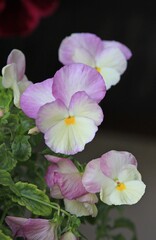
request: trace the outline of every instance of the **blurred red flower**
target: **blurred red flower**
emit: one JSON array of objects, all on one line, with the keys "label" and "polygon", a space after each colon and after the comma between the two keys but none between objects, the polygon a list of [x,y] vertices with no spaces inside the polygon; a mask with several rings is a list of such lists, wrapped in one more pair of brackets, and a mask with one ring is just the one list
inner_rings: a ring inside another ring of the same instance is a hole
[{"label": "blurred red flower", "polygon": [[0,36],[2,37],[19,36],[25,36],[32,32],[37,26],[41,18],[54,13],[57,8],[59,4],[59,0],[0,0]]}]

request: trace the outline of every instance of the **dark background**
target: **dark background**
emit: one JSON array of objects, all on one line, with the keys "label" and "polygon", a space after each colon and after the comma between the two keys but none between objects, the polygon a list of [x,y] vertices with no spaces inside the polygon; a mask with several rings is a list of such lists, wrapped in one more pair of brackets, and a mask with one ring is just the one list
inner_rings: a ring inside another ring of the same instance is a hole
[{"label": "dark background", "polygon": [[156,132],[156,97],[155,95],[156,89],[156,23],[154,1],[141,2],[137,1],[135,4],[130,1],[110,1],[98,0],[94,1],[82,0],[62,0],[58,9],[53,15],[42,19],[38,27],[29,35],[25,37],[0,38],[0,67],[6,66],[6,59],[11,50],[15,48],[22,50],[26,57],[27,64],[26,67],[26,74],[29,79],[34,82],[38,82],[52,76],[62,65],[58,60],[58,48],[63,38],[75,32],[89,32],[97,34],[101,38],[105,40],[115,40],[124,43],[131,49],[133,56],[129,61],[127,71],[122,75],[120,83],[107,92],[105,99],[101,103],[105,115],[105,119],[100,128],[102,129],[110,129],[114,131],[119,131],[154,136]]}]

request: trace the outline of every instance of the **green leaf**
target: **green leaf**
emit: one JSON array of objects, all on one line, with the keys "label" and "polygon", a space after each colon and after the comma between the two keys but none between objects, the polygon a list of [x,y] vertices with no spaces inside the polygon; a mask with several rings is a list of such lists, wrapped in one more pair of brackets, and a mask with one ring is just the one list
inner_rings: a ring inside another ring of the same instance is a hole
[{"label": "green leaf", "polygon": [[0,169],[1,169],[9,171],[13,169],[16,165],[17,162],[12,155],[12,154],[7,148],[6,144],[4,143],[0,145]]},{"label": "green leaf", "polygon": [[0,240],[11,240],[13,239],[8,236],[2,233],[1,229],[0,231]]},{"label": "green leaf", "polygon": [[8,173],[8,172],[4,170],[0,170],[0,185],[7,186],[9,187],[11,191],[12,191],[17,195],[19,195],[19,193],[15,186],[15,185],[11,177],[10,173]]},{"label": "green leaf", "polygon": [[5,89],[2,85],[2,77],[0,77],[0,108],[8,110],[11,102],[12,102],[13,94],[11,89]]},{"label": "green leaf", "polygon": [[29,138],[29,136],[16,136],[11,146],[13,155],[16,160],[21,161],[25,161],[29,159],[31,155],[31,146],[28,140]]},{"label": "green leaf", "polygon": [[30,184],[28,183],[18,182],[15,184],[17,188],[21,195],[21,197],[16,196],[11,199],[15,202],[18,202],[19,205],[24,206],[30,211],[35,214],[37,215],[46,216],[50,215],[52,210],[51,209],[50,205],[50,201],[47,195],[42,191],[38,189],[36,185]]}]

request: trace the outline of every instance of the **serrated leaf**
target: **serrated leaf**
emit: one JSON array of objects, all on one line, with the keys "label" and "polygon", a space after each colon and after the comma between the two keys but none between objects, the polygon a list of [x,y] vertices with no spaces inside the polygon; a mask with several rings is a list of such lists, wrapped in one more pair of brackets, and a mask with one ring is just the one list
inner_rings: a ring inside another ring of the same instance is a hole
[{"label": "serrated leaf", "polygon": [[4,143],[0,145],[0,169],[2,169],[8,171],[12,170],[15,167],[17,162],[12,155],[12,154],[7,148],[6,144]]},{"label": "serrated leaf", "polygon": [[12,240],[12,238],[10,238],[10,237],[6,235],[0,230],[0,240]]},{"label": "serrated leaf", "polygon": [[16,136],[11,146],[13,155],[16,160],[21,161],[25,161],[29,159],[31,155],[31,146],[28,140],[29,138],[29,136]]},{"label": "serrated leaf", "polygon": [[38,189],[36,185],[30,184],[29,183],[17,182],[15,185],[21,195],[21,197],[15,196],[11,199],[15,202],[18,202],[19,205],[24,206],[30,211],[35,214],[38,215],[42,216],[46,216],[50,215],[52,210],[50,206],[47,205],[51,203],[50,202],[49,197],[42,191]]}]

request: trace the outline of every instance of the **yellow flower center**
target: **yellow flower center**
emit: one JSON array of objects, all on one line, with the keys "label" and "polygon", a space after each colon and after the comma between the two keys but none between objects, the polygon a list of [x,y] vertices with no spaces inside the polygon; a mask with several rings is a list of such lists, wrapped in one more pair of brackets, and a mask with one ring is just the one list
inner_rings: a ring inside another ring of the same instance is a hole
[{"label": "yellow flower center", "polygon": [[116,188],[118,191],[122,191],[126,189],[126,187],[124,183],[117,182],[117,184]]},{"label": "yellow flower center", "polygon": [[68,125],[75,124],[75,117],[73,116],[69,116],[68,118],[64,118],[66,119],[64,120],[67,126]]},{"label": "yellow flower center", "polygon": [[95,67],[95,68],[100,74],[101,70],[99,67]]}]

